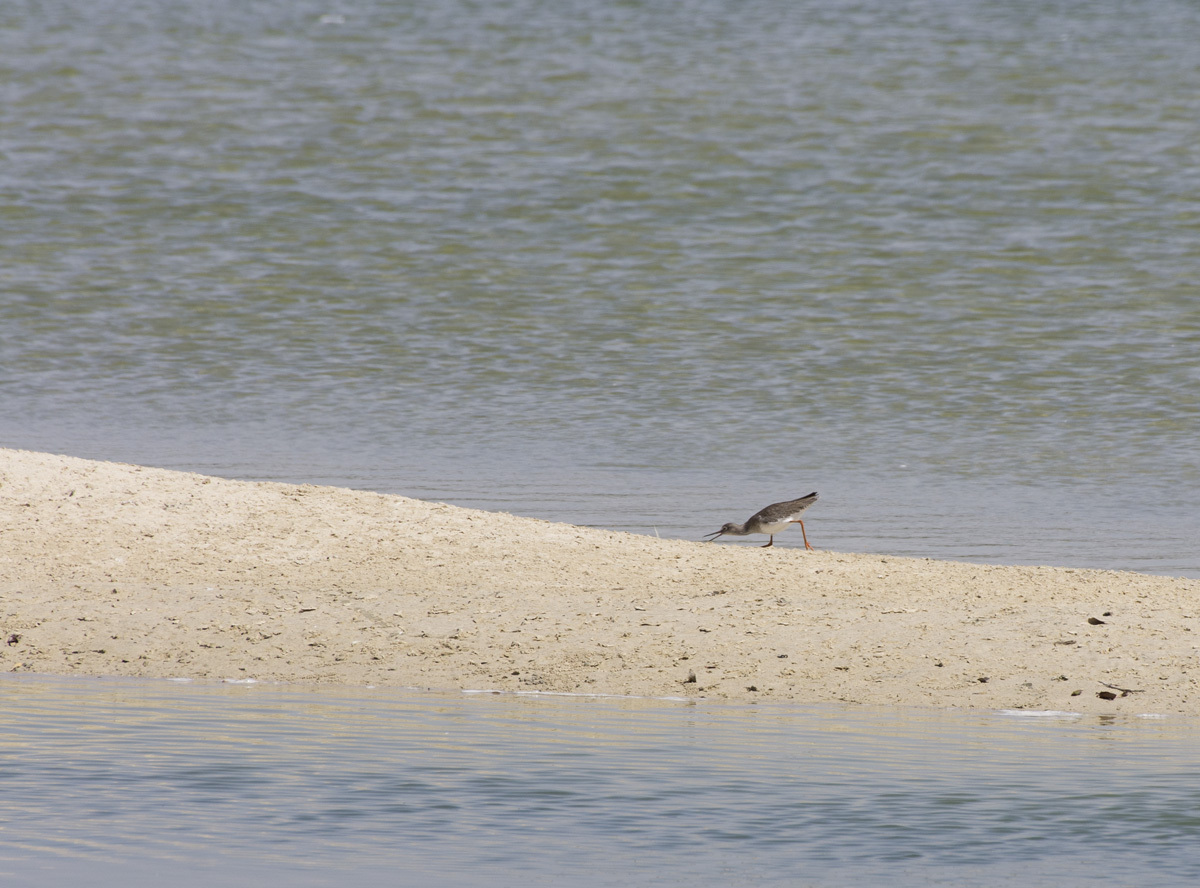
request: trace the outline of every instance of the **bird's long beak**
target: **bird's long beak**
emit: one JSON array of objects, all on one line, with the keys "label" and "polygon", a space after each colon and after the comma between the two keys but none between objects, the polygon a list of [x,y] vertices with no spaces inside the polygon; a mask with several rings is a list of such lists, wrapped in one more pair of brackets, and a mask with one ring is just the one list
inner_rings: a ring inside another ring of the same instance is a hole
[{"label": "bird's long beak", "polygon": [[713,541],[724,533],[719,529],[718,531],[705,535],[707,537],[706,541]]}]

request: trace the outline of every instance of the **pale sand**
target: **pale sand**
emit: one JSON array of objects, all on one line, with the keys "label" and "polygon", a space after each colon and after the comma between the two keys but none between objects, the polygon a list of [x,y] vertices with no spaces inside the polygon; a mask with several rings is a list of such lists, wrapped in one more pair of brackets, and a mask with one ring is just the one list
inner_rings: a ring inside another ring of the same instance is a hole
[{"label": "pale sand", "polygon": [[[293,484],[237,482],[193,474],[0,449],[0,670],[63,674],[214,678],[750,700],[1009,708],[1109,713],[1199,713],[1200,581],[1110,571],[994,566],[831,552],[669,540],[578,527],[367,492]],[[820,545],[819,506],[808,514],[809,539]],[[1103,682],[1141,692],[1102,700]]]}]

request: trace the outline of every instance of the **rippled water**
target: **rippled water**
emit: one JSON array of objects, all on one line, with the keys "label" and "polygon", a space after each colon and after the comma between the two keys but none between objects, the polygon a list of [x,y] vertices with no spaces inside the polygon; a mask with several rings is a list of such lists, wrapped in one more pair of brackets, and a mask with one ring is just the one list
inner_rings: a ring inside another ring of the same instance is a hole
[{"label": "rippled water", "polygon": [[901,2],[454,2],[89,2],[7,3],[0,22],[0,443],[249,477],[350,484],[553,518],[692,538],[774,500],[822,490],[811,529],[821,547],[1000,561],[1109,566],[1199,575],[1200,312],[1195,301],[1200,258],[1200,10],[1190,2]]},{"label": "rippled water", "polygon": [[1129,720],[825,706],[713,706],[646,700],[494,695],[445,695],[404,691],[9,677],[0,682],[0,854],[7,886],[136,884],[225,885],[298,884],[431,885],[845,885],[849,884],[938,885],[1186,885],[1200,879],[1200,790],[1196,722],[1180,717]]}]

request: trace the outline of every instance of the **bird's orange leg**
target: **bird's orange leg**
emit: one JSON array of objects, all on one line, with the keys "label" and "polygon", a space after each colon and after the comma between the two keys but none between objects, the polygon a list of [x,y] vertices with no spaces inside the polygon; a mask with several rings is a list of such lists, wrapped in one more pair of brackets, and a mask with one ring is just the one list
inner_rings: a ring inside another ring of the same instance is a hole
[{"label": "bird's orange leg", "polygon": [[797,523],[800,525],[804,539],[806,550],[811,551],[815,551],[808,541],[802,520],[798,520],[792,523]]},{"label": "bird's orange leg", "polygon": [[762,548],[771,547],[773,544],[773,535],[770,535],[770,539],[768,543],[763,545]]}]

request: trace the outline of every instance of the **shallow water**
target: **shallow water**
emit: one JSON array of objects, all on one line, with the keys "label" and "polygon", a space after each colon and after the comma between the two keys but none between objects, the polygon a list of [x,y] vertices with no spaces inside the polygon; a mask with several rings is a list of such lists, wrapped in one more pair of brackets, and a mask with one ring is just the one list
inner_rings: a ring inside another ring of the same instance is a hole
[{"label": "shallow water", "polygon": [[693,539],[770,502],[821,490],[810,529],[819,547],[991,561],[1127,568],[1199,576],[1200,319],[1194,288],[1200,269],[1200,67],[1200,11],[1193,3],[862,2],[379,2],[55,2],[6,4],[0,24],[0,443],[242,477],[345,484],[557,519]]},{"label": "shallow water", "polygon": [[8,885],[72,884],[102,886],[152,883],[258,885],[266,878],[301,885],[712,885],[957,885],[1185,885],[1200,878],[1199,724],[1181,717],[1110,720],[1073,716],[779,705],[722,706],[657,700],[530,696],[21,676],[0,680],[0,857]]}]

